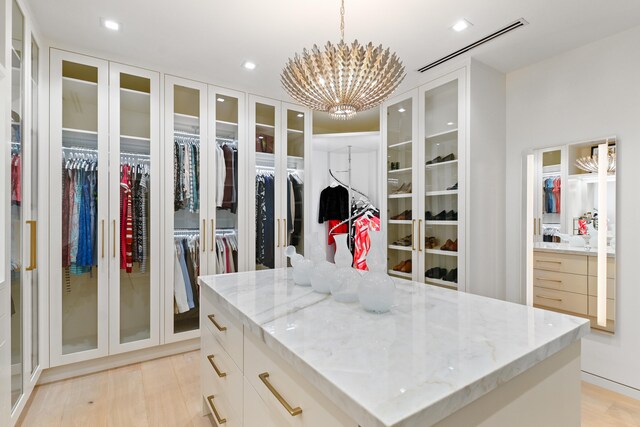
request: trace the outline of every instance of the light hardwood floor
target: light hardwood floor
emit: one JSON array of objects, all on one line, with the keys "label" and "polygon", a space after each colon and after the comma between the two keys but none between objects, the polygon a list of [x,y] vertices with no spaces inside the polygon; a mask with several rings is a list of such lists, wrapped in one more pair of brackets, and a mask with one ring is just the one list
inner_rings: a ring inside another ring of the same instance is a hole
[{"label": "light hardwood floor", "polygon": [[[114,369],[99,373],[49,384],[37,387],[20,425],[24,427],[60,427],[64,426],[103,427],[210,427],[215,425],[212,419],[200,415],[201,407],[199,373],[199,352],[196,351]],[[640,401],[589,384],[582,383],[582,427],[640,427]]]}]

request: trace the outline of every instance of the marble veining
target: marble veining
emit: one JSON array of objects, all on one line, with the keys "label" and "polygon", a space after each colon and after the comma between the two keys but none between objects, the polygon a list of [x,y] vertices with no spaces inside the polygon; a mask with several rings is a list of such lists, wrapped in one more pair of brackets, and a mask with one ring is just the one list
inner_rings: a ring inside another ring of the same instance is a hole
[{"label": "marble veining", "polygon": [[357,304],[339,304],[329,296],[313,292],[311,288],[295,286],[289,270],[273,270],[201,277],[200,284],[213,290],[213,298],[338,406],[364,427],[428,426],[434,424],[536,364],[578,340],[589,332],[589,322],[585,319],[417,283],[398,281],[394,306],[389,313],[379,315],[366,312]]}]

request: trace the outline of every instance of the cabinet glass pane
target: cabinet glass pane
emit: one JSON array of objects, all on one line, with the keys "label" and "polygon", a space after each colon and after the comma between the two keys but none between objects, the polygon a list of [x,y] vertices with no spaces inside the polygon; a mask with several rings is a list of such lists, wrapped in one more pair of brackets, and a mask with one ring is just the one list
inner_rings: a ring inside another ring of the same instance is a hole
[{"label": "cabinet glass pane", "polygon": [[11,64],[12,68],[11,109],[11,158],[10,162],[11,184],[11,247],[10,251],[11,261],[11,359],[12,376],[11,381],[11,398],[12,406],[16,403],[23,391],[23,371],[22,367],[23,355],[23,339],[22,280],[23,258],[22,254],[23,228],[22,208],[23,180],[22,166],[23,154],[23,134],[24,130],[23,111],[24,101],[23,97],[24,41],[24,17],[17,4],[13,0],[12,15],[12,41]]},{"label": "cabinet glass pane", "polygon": [[540,201],[542,208],[542,240],[544,241],[561,243],[558,234],[561,230],[561,190],[562,184],[561,175],[562,153],[561,149],[553,151],[547,151],[542,153],[542,177],[541,188],[542,200]]},{"label": "cabinet glass pane", "polygon": [[[304,255],[304,166],[305,116],[303,112],[292,110],[287,110],[287,173],[288,181],[287,186],[286,215],[286,227],[287,244],[295,247],[298,254]],[[290,266],[289,257],[288,262]]]},{"label": "cabinet glass pane", "polygon": [[63,124],[62,137],[62,210],[61,214],[62,270],[62,353],[67,354],[96,349],[98,344],[98,260],[97,235],[98,189],[101,184],[98,180],[97,130],[98,72],[97,68],[63,60],[62,69],[62,120]]},{"label": "cabinet glass pane", "polygon": [[270,269],[275,267],[276,226],[275,215],[275,202],[276,141],[275,126],[276,114],[274,106],[256,103],[255,147],[256,169],[255,181],[256,191],[256,237],[256,255],[256,269]]},{"label": "cabinet glass pane", "polygon": [[[31,219],[38,220],[38,179],[39,161],[38,152],[39,148],[38,133],[38,83],[39,49],[32,36],[31,45],[31,86],[32,90],[31,97],[31,198]],[[39,284],[38,269],[32,270],[31,289],[31,373],[35,372],[39,364],[39,330],[38,326],[39,296]]]},{"label": "cabinet glass pane", "polygon": [[199,328],[199,304],[197,278],[200,273],[200,191],[200,91],[190,88],[174,85],[174,157],[173,161],[174,191],[174,333],[179,333]]},{"label": "cabinet glass pane", "polygon": [[120,267],[120,343],[127,343],[150,338],[150,250],[152,242],[150,236],[150,168],[151,164],[150,151],[150,114],[151,104],[150,89],[151,83],[149,79],[124,73],[120,73],[120,201],[119,259]]},{"label": "cabinet glass pane", "polygon": [[413,187],[412,178],[413,151],[412,118],[412,98],[387,107],[387,180],[388,208],[387,212],[388,220],[387,228],[388,244],[388,269],[390,274],[410,279],[413,268],[412,263],[412,248],[414,241],[412,221],[414,217],[412,210]]},{"label": "cabinet glass pane", "polygon": [[215,153],[216,163],[215,190],[216,198],[215,245],[210,248],[216,251],[216,258],[215,273],[220,274],[238,272],[238,207],[243,201],[239,199],[238,186],[238,99],[220,94],[216,94],[215,118],[216,122],[216,135]]},{"label": "cabinet glass pane", "polygon": [[425,93],[425,188],[426,192],[425,196],[425,282],[432,284],[453,287],[457,287],[458,235],[458,90],[457,79]]}]

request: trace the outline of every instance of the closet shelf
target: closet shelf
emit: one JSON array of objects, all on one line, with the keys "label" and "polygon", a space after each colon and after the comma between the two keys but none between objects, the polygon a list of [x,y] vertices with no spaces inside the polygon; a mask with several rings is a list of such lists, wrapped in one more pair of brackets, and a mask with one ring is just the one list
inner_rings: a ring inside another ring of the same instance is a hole
[{"label": "closet shelf", "polygon": [[408,141],[401,142],[389,145],[388,144],[388,149],[401,149],[399,148],[406,146],[404,145],[408,145],[412,144],[413,141],[412,140],[408,140]]},{"label": "closet shelf", "polygon": [[438,138],[445,137],[451,135],[452,135],[458,132],[458,128],[454,128],[456,129],[451,129],[446,131],[433,134],[429,135],[425,137],[425,140],[432,140]]},{"label": "closet shelf", "polygon": [[429,197],[432,196],[437,196],[452,195],[456,195],[458,194],[458,190],[442,190],[440,191],[430,191],[425,193],[425,196]]},{"label": "closet shelf", "polygon": [[288,134],[289,133],[298,134],[304,134],[304,132],[303,130],[291,129],[287,129]]},{"label": "closet shelf", "polygon": [[407,194],[392,194],[387,197],[390,199],[394,199],[407,198],[411,198],[413,194],[409,193]]},{"label": "closet shelf", "polygon": [[456,282],[452,282],[439,279],[431,278],[425,278],[425,283],[439,286],[443,286],[449,288],[456,289],[459,287],[458,286]]},{"label": "closet shelf", "polygon": [[439,167],[444,166],[456,164],[458,163],[458,162],[457,158],[456,160],[452,160],[450,161],[431,164],[425,166],[426,169],[430,169]]},{"label": "closet shelf", "polygon": [[390,245],[389,246],[388,244],[388,248],[392,250],[404,251],[411,252],[412,250],[411,246]]},{"label": "closet shelf", "polygon": [[456,226],[458,225],[458,221],[446,221],[432,220],[428,220],[424,222],[427,225],[441,225],[452,226]]},{"label": "closet shelf", "polygon": [[390,170],[387,172],[390,174],[401,173],[405,172],[409,172],[413,169],[410,167],[408,168],[404,168],[400,169]]},{"label": "closet shelf", "polygon": [[402,224],[411,225],[412,221],[410,220],[389,220],[388,223],[391,224]]},{"label": "closet shelf", "polygon": [[454,251],[446,251],[438,249],[425,249],[425,252],[429,254],[440,255],[456,257],[458,256],[458,252]]},{"label": "closet shelf", "polygon": [[97,82],[88,81],[69,77],[62,77],[63,82],[74,83],[91,86],[97,86]]},{"label": "closet shelf", "polygon": [[388,272],[388,274],[397,276],[409,279],[413,278],[411,273],[406,273],[389,269]]}]

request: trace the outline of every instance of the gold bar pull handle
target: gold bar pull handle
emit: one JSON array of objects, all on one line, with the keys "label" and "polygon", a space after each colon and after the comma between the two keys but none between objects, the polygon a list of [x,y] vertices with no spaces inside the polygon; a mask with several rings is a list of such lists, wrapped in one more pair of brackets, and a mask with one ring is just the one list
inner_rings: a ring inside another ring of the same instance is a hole
[{"label": "gold bar pull handle", "polygon": [[206,251],[206,219],[203,219],[202,222],[202,236],[205,236],[205,237],[202,242],[202,251],[203,253]]},{"label": "gold bar pull handle", "polygon": [[423,243],[421,238],[422,220],[421,218],[418,222],[418,246],[419,252],[422,252],[422,243]]},{"label": "gold bar pull handle", "polygon": [[114,218],[113,223],[113,256],[115,259],[116,255],[116,221]]},{"label": "gold bar pull handle", "polygon": [[299,407],[293,408],[282,396],[273,386],[268,380],[269,376],[269,372],[266,372],[259,374],[259,377],[268,389],[274,396],[282,405],[288,412],[292,416],[296,416],[302,414],[303,410]]},{"label": "gold bar pull handle", "polygon": [[562,302],[562,299],[560,298],[555,298],[547,297],[540,295],[536,295],[538,298],[548,300],[559,302]]},{"label": "gold bar pull handle", "polygon": [[37,267],[37,224],[35,220],[27,220],[26,224],[30,226],[30,265],[24,270],[29,271],[34,271]]},{"label": "gold bar pull handle", "polygon": [[414,235],[415,231],[416,219],[412,220],[412,232],[413,230],[412,236],[412,250],[416,251],[415,242],[415,233]]},{"label": "gold bar pull handle", "polygon": [[541,220],[542,219],[538,218],[538,234],[541,235],[542,235],[541,224]]},{"label": "gold bar pull handle", "polygon": [[287,227],[287,219],[283,219],[283,230],[284,232],[283,237],[284,235],[283,240],[284,242],[282,246],[285,247],[286,247],[288,242],[287,239],[288,232]]},{"label": "gold bar pull handle", "polygon": [[226,373],[221,371],[217,366],[214,361],[214,355],[208,355],[207,358],[218,376],[219,377],[221,378],[226,377],[227,374]]},{"label": "gold bar pull handle", "polygon": [[101,243],[102,241],[101,250],[101,258],[104,258],[105,246],[105,232],[104,234],[105,228],[105,219],[101,220]]},{"label": "gold bar pull handle", "polygon": [[215,319],[215,315],[212,314],[207,316],[209,319],[220,332],[223,332],[227,330],[227,327],[223,326],[220,325]]},{"label": "gold bar pull handle", "polygon": [[215,234],[214,219],[211,219],[211,231],[212,235],[211,242],[211,249],[210,249],[213,253],[215,245]]},{"label": "gold bar pull handle", "polygon": [[277,247],[280,247],[280,238],[281,230],[280,223],[280,219],[277,219],[277,235],[278,233],[277,242]]},{"label": "gold bar pull handle", "polygon": [[227,422],[226,418],[222,418],[216,408],[214,402],[214,397],[215,396],[211,395],[207,397],[207,400],[216,420],[217,424],[224,424]]}]

